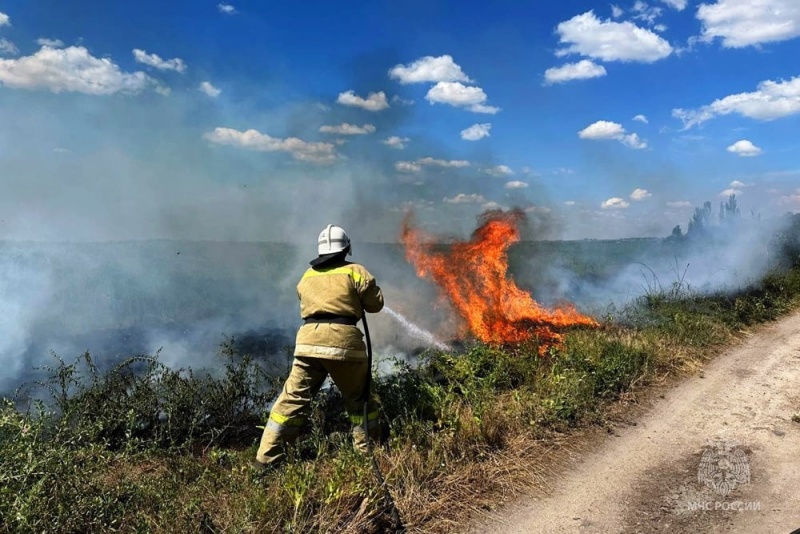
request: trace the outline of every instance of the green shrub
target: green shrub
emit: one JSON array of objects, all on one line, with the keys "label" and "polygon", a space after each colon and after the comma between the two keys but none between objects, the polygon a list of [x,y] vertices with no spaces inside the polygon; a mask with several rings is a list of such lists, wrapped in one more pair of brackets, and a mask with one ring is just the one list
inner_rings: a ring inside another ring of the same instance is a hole
[{"label": "green shrub", "polygon": [[88,352],[70,365],[56,355],[57,366],[44,368],[50,373],[49,379],[36,383],[48,391],[54,412],[52,432],[56,439],[75,444],[101,444],[111,450],[141,447],[167,447],[200,443],[207,446],[249,442],[258,431],[256,427],[262,420],[264,411],[277,392],[277,379],[249,357],[224,356],[224,372],[218,377],[196,374],[191,370],[171,370],[154,357],[141,356],[128,359],[105,373],[101,373]]},{"label": "green shrub", "polygon": [[599,355],[594,363],[595,367],[592,372],[594,380],[594,394],[601,397],[607,397],[616,395],[630,389],[635,382],[644,377],[648,373],[652,355],[641,349],[628,345],[616,340],[607,340],[603,345]]},{"label": "green shrub", "polygon": [[542,392],[541,404],[542,408],[540,422],[560,429],[565,425],[569,425],[577,423],[587,410],[593,406],[595,401],[592,392],[593,387],[590,375],[581,370],[569,369],[555,370],[555,368],[538,388]]}]

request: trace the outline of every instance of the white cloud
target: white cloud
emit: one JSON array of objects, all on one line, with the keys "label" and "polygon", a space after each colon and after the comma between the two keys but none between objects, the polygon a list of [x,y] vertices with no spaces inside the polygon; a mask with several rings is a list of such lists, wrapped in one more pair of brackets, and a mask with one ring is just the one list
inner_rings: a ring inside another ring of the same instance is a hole
[{"label": "white cloud", "polygon": [[632,133],[627,135],[626,135],[619,139],[622,143],[632,148],[637,149],[643,149],[647,148],[647,143],[641,140],[637,133]]},{"label": "white cloud", "polygon": [[395,169],[402,172],[420,172],[424,166],[432,167],[451,168],[462,168],[470,166],[470,162],[463,160],[447,160],[435,159],[431,157],[425,157],[412,162],[413,161],[399,161],[395,163]]},{"label": "white cloud", "polygon": [[707,42],[720,38],[724,47],[739,48],[764,43],[782,41],[800,36],[800,3],[796,0],[719,0],[713,4],[703,4],[699,6],[696,16],[702,22],[702,32],[701,39]]},{"label": "white cloud", "polygon": [[685,130],[691,128],[715,117],[735,113],[757,120],[768,121],[798,113],[800,113],[800,75],[787,81],[777,82],[770,80],[759,83],[757,90],[749,93],[741,93],[728,96],[695,110],[673,109],[673,116],[683,121]]},{"label": "white cloud", "polygon": [[621,198],[613,197],[601,203],[601,208],[606,210],[615,209],[624,209],[629,207],[630,205],[628,202]]},{"label": "white cloud", "polygon": [[362,126],[352,125],[348,123],[341,123],[343,124],[333,126],[329,125],[324,125],[319,128],[319,132],[343,135],[362,135],[374,133],[376,130],[375,126],[368,124]]},{"label": "white cloud", "polygon": [[421,165],[415,162],[405,161],[399,161],[394,164],[396,170],[402,172],[420,172],[422,168]]},{"label": "white cloud", "polygon": [[36,43],[41,46],[45,46],[53,48],[60,48],[64,46],[64,42],[58,39],[38,38]]},{"label": "white cloud", "polygon": [[669,43],[657,34],[645,28],[641,28],[630,22],[614,22],[609,20],[603,21],[597,18],[591,10],[559,24],[557,28],[561,43],[567,46],[556,53],[560,56],[574,53],[605,61],[633,61],[649,63],[662,59],[670,55],[673,50]]},{"label": "white cloud", "polygon": [[688,201],[682,200],[680,201],[675,201],[667,202],[666,205],[671,208],[676,208],[681,209],[686,208],[690,208],[692,207],[692,203]]},{"label": "white cloud", "polygon": [[0,12],[0,27],[5,26],[11,26],[10,19],[10,18],[7,14]]},{"label": "white cloud", "polygon": [[611,6],[613,18],[617,18],[621,17],[624,13],[623,9],[616,5],[612,4]]},{"label": "white cloud", "polygon": [[748,187],[745,183],[738,180],[733,180],[729,185],[730,187],[740,189],[738,188]]},{"label": "white cloud", "polygon": [[520,181],[510,181],[506,183],[504,187],[507,189],[521,189],[526,188],[528,187],[528,183]]},{"label": "white cloud", "polygon": [[686,8],[688,0],[661,0],[662,2],[679,11],[681,11]]},{"label": "white cloud", "polygon": [[429,166],[433,166],[455,168],[461,168],[470,166],[469,162],[465,160],[447,160],[435,159],[430,157],[427,157],[416,160],[418,164]]},{"label": "white cloud", "polygon": [[438,57],[426,56],[415,61],[408,65],[397,65],[388,71],[390,78],[399,80],[403,84],[427,82],[470,82],[471,80],[465,75],[460,66],[455,63],[450,55],[443,55]]},{"label": "white cloud", "polygon": [[637,0],[634,4],[632,10],[634,13],[633,18],[645,22],[650,25],[654,24],[656,19],[662,15],[662,8],[651,6],[641,0]]},{"label": "white cloud", "polygon": [[481,104],[476,104],[469,107],[468,110],[476,113],[495,114],[502,110],[498,107]]},{"label": "white cloud", "polygon": [[569,206],[575,206],[577,202],[570,200],[564,202],[564,205]]},{"label": "white cloud", "polygon": [[456,106],[467,106],[481,103],[487,100],[487,95],[480,87],[466,86],[458,82],[440,82],[433,86],[429,91],[425,98],[431,102],[444,103]]},{"label": "white cloud", "polygon": [[535,171],[531,167],[527,166],[525,166],[521,168],[521,170],[522,174],[528,176],[541,176],[541,174]]},{"label": "white cloud", "polygon": [[234,14],[238,13],[237,12],[236,8],[232,5],[223,3],[219,3],[217,6],[219,12],[222,13],[230,15]]},{"label": "white cloud", "polygon": [[147,54],[144,50],[138,49],[133,49],[133,55],[136,62],[144,64],[160,70],[171,70],[181,73],[186,70],[186,64],[179,58],[174,58],[166,61],[156,54]]},{"label": "white cloud", "polygon": [[762,153],[762,149],[756,146],[750,140],[740,140],[727,147],[727,151],[736,154],[741,157],[752,157],[760,155]]},{"label": "white cloud", "polygon": [[525,213],[533,213],[546,214],[551,213],[551,209],[545,206],[530,205],[524,208]]},{"label": "white cloud", "polygon": [[509,208],[498,203],[494,201],[489,201],[481,205],[481,209],[485,211],[494,210],[508,211]]},{"label": "white cloud", "polygon": [[643,149],[647,147],[647,143],[641,140],[636,133],[627,134],[626,131],[620,124],[608,121],[600,120],[588,126],[579,132],[578,135],[581,139],[598,140],[617,140],[629,147],[636,149]]},{"label": "white cloud", "polygon": [[646,116],[642,114],[639,114],[634,117],[633,118],[634,121],[642,122],[642,123],[646,124],[650,123],[649,122]]},{"label": "white cloud", "polygon": [[375,93],[369,93],[366,99],[356,95],[354,91],[350,90],[339,94],[337,99],[337,103],[348,106],[358,107],[370,111],[379,111],[388,108],[389,106],[386,95],[383,91]]},{"label": "white cloud", "polygon": [[641,201],[652,196],[650,192],[644,189],[636,188],[630,195],[630,199],[634,201]]},{"label": "white cloud", "polygon": [[118,93],[138,93],[155,82],[142,72],[123,73],[117,65],[107,58],[94,58],[84,47],[70,47],[62,49],[43,47],[33,55],[14,59],[0,59],[0,84],[13,88],[32,89],[46,89],[56,93],[64,91],[100,95],[108,95]]},{"label": "white cloud", "polygon": [[490,123],[484,123],[482,124],[475,124],[466,129],[461,131],[461,138],[465,140],[472,141],[476,141],[486,137],[490,136],[490,130],[492,126]]},{"label": "white cloud", "polygon": [[486,199],[482,195],[476,194],[468,194],[460,193],[450,198],[444,197],[443,201],[447,203],[457,204],[468,203],[485,203]]},{"label": "white cloud", "polygon": [[289,152],[296,160],[318,163],[332,163],[336,158],[333,143],[309,142],[293,137],[283,139],[275,138],[252,129],[243,132],[234,129],[218,127],[214,131],[205,133],[203,137],[212,143],[263,152]]},{"label": "white cloud", "polygon": [[499,165],[494,167],[486,169],[485,168],[483,172],[487,174],[492,176],[497,177],[509,176],[514,174],[513,170],[509,167],[505,165]]},{"label": "white cloud", "polygon": [[394,95],[391,100],[391,103],[395,105],[404,105],[406,106],[415,104],[414,100],[410,99],[404,99],[398,95]]},{"label": "white cloud", "polygon": [[4,38],[0,39],[0,55],[17,55],[19,52],[19,50],[14,43]]},{"label": "white cloud", "polygon": [[742,194],[742,190],[734,188],[730,188],[723,190],[719,195],[720,198],[727,198],[732,195],[740,195]]},{"label": "white cloud", "polygon": [[399,149],[404,149],[410,140],[409,138],[405,137],[394,136],[390,136],[390,137],[380,142],[392,148]]},{"label": "white cloud", "polygon": [[479,113],[488,113],[493,114],[498,112],[499,108],[488,106],[484,104],[488,97],[484,91],[479,87],[471,86],[466,86],[458,82],[439,82],[429,90],[425,98],[431,103],[441,103],[448,104],[455,107],[465,107],[471,111]]},{"label": "white cloud", "polygon": [[202,81],[199,86],[199,90],[206,94],[208,96],[212,98],[216,98],[220,95],[222,91],[213,85],[208,81]]},{"label": "white cloud", "polygon": [[545,71],[545,85],[565,82],[575,80],[582,80],[606,76],[606,70],[602,65],[598,65],[589,60],[584,59],[576,63],[569,63],[559,67],[554,67],[550,68]]}]

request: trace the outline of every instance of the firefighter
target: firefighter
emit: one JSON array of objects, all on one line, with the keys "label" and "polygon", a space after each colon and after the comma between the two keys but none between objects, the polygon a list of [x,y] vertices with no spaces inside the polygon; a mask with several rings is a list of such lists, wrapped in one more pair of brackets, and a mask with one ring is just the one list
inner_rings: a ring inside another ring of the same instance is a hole
[{"label": "firefighter", "polygon": [[[293,363],[290,374],[284,385],[282,392],[273,406],[262,436],[254,465],[259,469],[274,467],[285,461],[285,446],[295,441],[306,418],[313,398],[329,375],[341,393],[351,422],[355,448],[367,453],[367,444],[364,422],[365,383],[370,372],[363,334],[356,324],[365,312],[378,313],[384,304],[382,292],[375,279],[362,265],[346,261],[346,256],[352,255],[350,239],[341,227],[330,224],[318,236],[318,254],[297,285],[301,316],[304,322],[297,332]],[[377,399],[370,390],[367,414],[370,439],[380,436]]]}]

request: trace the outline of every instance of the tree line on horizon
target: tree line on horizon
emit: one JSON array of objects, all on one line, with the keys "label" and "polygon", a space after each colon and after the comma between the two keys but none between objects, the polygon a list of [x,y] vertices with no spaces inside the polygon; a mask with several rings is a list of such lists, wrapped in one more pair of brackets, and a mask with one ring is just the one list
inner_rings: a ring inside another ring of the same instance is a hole
[{"label": "tree line on horizon", "polygon": [[[761,220],[761,214],[752,209],[750,219],[742,217],[735,194],[730,194],[726,201],[721,201],[715,218],[711,201],[705,201],[702,207],[696,207],[687,225],[687,230],[684,234],[680,225],[676,225],[666,240],[679,241],[707,241],[711,239],[735,237],[737,231],[741,231],[745,224],[758,224]],[[772,236],[773,241],[778,245],[786,258],[790,259],[792,265],[800,265],[800,213],[793,213],[789,212],[784,215],[785,223],[778,232]]]}]

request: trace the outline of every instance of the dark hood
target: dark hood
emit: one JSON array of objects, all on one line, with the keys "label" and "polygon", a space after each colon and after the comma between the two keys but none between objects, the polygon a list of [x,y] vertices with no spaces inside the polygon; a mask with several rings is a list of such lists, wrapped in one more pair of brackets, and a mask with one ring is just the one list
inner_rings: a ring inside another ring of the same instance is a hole
[{"label": "dark hood", "polygon": [[329,254],[323,254],[312,260],[309,263],[312,267],[317,268],[333,266],[333,265],[345,263],[345,259],[349,249],[338,252]]}]

